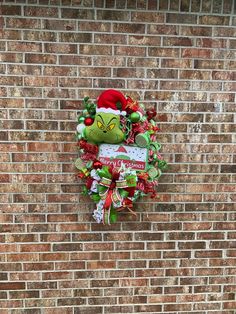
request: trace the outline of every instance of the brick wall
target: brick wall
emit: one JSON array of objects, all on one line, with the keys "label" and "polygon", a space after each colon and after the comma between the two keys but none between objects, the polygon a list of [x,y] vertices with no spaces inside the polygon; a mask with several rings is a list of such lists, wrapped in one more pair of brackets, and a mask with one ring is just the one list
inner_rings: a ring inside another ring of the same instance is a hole
[{"label": "brick wall", "polygon": [[[47,0],[9,1],[2,1],[0,20],[0,92],[1,98],[0,193],[0,314],[52,314],[168,313],[235,314],[236,269],[235,178],[235,144],[235,81],[236,17],[232,0],[158,0],[80,0]],[[162,153],[171,165],[159,184],[159,200],[144,199],[137,206],[137,220],[127,214],[111,227],[96,224],[91,217],[93,205],[89,199],[81,195],[82,184],[76,181],[73,163],[77,155],[74,135],[78,110],[82,109],[81,100],[86,94],[94,98],[105,88],[119,89],[144,102],[148,106],[156,106],[161,129],[159,140],[163,144]]]}]

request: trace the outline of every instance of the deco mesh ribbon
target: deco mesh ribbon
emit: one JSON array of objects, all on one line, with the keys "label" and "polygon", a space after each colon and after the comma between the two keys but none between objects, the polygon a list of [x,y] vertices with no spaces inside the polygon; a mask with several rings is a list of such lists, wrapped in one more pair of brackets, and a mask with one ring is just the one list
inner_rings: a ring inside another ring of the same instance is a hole
[{"label": "deco mesh ribbon", "polygon": [[85,181],[84,193],[90,196],[95,203],[95,208],[93,212],[93,217],[98,223],[109,224],[116,222],[121,211],[125,211],[135,215],[134,204],[140,197],[148,195],[154,198],[157,196],[156,187],[158,184],[158,180],[167,166],[166,162],[159,153],[161,146],[157,139],[158,128],[155,121],[156,113],[155,109],[145,110],[144,105],[132,100],[129,96],[124,96],[121,92],[112,89],[102,92],[95,103],[91,102],[87,96],[83,101],[84,109],[82,113],[78,118],[78,122],[76,135],[79,152],[79,156],[75,162],[75,165],[78,170],[77,177]]}]

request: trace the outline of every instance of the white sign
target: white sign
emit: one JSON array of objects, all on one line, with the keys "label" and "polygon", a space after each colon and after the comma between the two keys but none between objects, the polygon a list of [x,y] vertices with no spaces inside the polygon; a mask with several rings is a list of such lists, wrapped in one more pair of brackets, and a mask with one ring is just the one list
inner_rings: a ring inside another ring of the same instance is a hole
[{"label": "white sign", "polygon": [[98,159],[105,165],[110,166],[119,167],[123,164],[128,168],[141,171],[145,170],[146,168],[148,152],[147,148],[142,148],[135,146],[128,146],[120,144],[116,145],[112,144],[101,144],[99,148],[99,150]]}]

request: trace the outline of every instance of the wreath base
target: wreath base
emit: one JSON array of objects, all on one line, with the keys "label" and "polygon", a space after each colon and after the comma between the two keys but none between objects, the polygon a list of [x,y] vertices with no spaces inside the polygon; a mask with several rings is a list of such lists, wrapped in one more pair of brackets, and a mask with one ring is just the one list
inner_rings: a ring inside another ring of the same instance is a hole
[{"label": "wreath base", "polygon": [[159,153],[161,146],[157,141],[157,133],[159,130],[154,119],[156,115],[155,110],[151,110],[145,111],[144,106],[117,91],[111,90],[107,90],[102,93],[98,99],[97,104],[91,103],[87,96],[83,101],[85,108],[82,114],[78,119],[77,136],[80,157],[75,162],[75,166],[79,170],[78,177],[85,179],[84,193],[90,196],[92,200],[96,203],[96,207],[93,213],[93,217],[98,223],[109,224],[116,222],[120,212],[125,210],[135,216],[134,204],[141,196],[150,195],[154,198],[156,195],[156,187],[158,184],[158,180],[167,165]]}]

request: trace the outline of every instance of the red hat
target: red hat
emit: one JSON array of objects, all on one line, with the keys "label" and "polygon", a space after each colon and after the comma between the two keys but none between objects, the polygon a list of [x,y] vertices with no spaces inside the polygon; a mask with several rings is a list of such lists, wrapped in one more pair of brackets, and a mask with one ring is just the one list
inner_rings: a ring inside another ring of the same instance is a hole
[{"label": "red hat", "polygon": [[127,103],[127,101],[124,95],[120,92],[116,90],[110,89],[101,93],[97,100],[97,108],[96,112],[111,113],[118,115],[126,115],[126,111],[125,111]]}]

